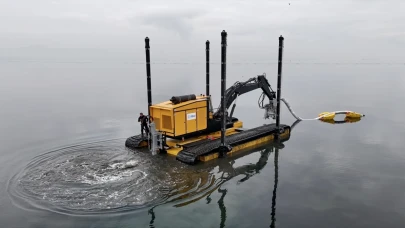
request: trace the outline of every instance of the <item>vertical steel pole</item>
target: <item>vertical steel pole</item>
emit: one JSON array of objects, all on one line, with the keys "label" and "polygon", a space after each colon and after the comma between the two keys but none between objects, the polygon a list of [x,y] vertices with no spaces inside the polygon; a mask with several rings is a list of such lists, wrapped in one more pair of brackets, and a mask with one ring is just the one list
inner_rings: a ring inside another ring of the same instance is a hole
[{"label": "vertical steel pole", "polygon": [[227,119],[226,110],[225,89],[226,91],[226,56],[227,38],[227,34],[224,29],[221,34],[221,45],[222,49],[221,50],[221,98],[222,116],[221,137],[221,145],[225,147],[225,132]]},{"label": "vertical steel pole", "polygon": [[206,44],[206,96],[209,96],[210,94],[209,90],[210,86],[210,74],[209,63],[209,59],[210,55],[209,57],[210,45],[210,43],[207,39]]},{"label": "vertical steel pole", "polygon": [[281,86],[282,68],[282,64],[283,46],[284,39],[281,35],[279,38],[279,43],[278,62],[278,71],[277,90],[277,95],[276,118],[276,127],[279,133],[280,119],[280,108],[281,90]]},{"label": "vertical steel pole", "polygon": [[151,78],[150,61],[150,50],[149,39],[147,36],[145,39],[146,63],[147,79],[147,87],[148,105],[148,116],[150,119],[150,107],[152,104],[151,86]]}]

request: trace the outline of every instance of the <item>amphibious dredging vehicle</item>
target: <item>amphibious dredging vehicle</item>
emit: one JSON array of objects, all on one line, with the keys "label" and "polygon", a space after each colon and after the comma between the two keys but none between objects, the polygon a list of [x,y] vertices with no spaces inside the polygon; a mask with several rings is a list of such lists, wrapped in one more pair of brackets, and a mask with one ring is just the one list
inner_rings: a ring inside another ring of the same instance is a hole
[{"label": "amphibious dredging vehicle", "polygon": [[[175,156],[177,160],[189,164],[194,164],[199,161],[207,161],[229,155],[246,148],[260,145],[264,143],[276,140],[281,142],[289,139],[291,127],[280,123],[280,103],[282,60],[283,44],[284,38],[279,36],[278,71],[277,94],[271,87],[265,74],[253,77],[244,82],[236,82],[226,90],[226,61],[227,33],[222,30],[221,37],[221,102],[218,109],[214,111],[209,90],[210,81],[209,71],[210,67],[209,58],[210,42],[206,40],[206,94],[197,95],[193,94],[177,96],[173,96],[170,100],[159,103],[152,104],[149,37],[145,38],[148,107],[148,115],[149,133],[136,135],[128,138],[125,144],[128,148],[135,149],[146,147],[154,154],[165,153]],[[250,129],[243,128],[243,122],[232,115],[236,105],[231,106],[238,96],[260,88],[263,92],[258,106],[265,110],[265,118],[276,119],[276,123],[268,124]],[[268,97],[268,103],[264,104],[264,97]]]}]

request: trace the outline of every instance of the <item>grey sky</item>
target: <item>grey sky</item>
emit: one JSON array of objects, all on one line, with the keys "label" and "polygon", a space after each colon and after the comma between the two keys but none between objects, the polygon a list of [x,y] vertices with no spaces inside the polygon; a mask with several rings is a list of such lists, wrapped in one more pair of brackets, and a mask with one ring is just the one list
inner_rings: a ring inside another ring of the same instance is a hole
[{"label": "grey sky", "polygon": [[[267,55],[275,55],[278,35],[286,36],[287,57],[293,59],[313,59],[320,60],[327,58],[340,60],[347,59],[370,59],[400,61],[404,59],[405,29],[405,2],[398,0],[383,1],[367,0],[321,0],[260,0],[186,1],[176,0],[136,1],[118,0],[114,1],[100,0],[21,0],[17,1],[4,0],[0,1],[0,48],[38,47],[57,48],[101,48],[111,50],[124,50],[128,48],[131,52],[143,48],[143,38],[149,35],[154,49],[163,52],[161,59],[167,59],[179,50],[189,51],[186,59],[193,59],[193,51],[203,52],[205,40],[209,39],[219,53],[220,33],[224,28],[229,34],[228,42],[230,53],[236,56],[234,60],[247,61],[259,61]],[[144,56],[138,57],[143,60]]]}]

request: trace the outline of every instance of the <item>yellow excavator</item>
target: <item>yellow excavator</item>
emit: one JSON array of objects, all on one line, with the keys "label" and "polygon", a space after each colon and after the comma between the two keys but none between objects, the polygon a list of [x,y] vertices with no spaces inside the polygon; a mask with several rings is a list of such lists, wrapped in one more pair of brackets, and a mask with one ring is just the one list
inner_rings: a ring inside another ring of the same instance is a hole
[{"label": "yellow excavator", "polygon": [[[148,147],[152,154],[165,153],[175,156],[177,160],[189,164],[194,164],[198,161],[207,161],[226,156],[245,149],[275,140],[281,142],[290,139],[291,126],[280,124],[280,100],[285,103],[293,116],[298,120],[306,120],[295,115],[288,103],[281,95],[282,54],[284,38],[279,36],[278,65],[277,94],[272,88],[264,74],[253,77],[244,82],[236,82],[226,90],[226,61],[227,33],[222,30],[221,37],[221,101],[218,109],[214,111],[209,88],[210,83],[209,66],[209,41],[206,42],[206,94],[197,95],[193,94],[177,96],[173,96],[169,100],[158,103],[152,105],[150,62],[150,50],[149,37],[145,38],[146,63],[147,79],[149,132],[147,135],[140,134],[128,138],[125,144],[128,148],[137,149],[144,147]],[[260,88],[263,92],[258,101],[259,108],[265,110],[264,118],[276,119],[276,123],[268,124],[250,129],[243,128],[243,122],[232,115],[236,106],[234,102],[239,96],[252,91]],[[344,114],[351,118],[360,118],[363,114],[346,111],[344,112],[324,112],[314,119],[331,122],[336,114]],[[268,104],[263,101],[268,98]]]},{"label": "yellow excavator", "polygon": [[[206,94],[197,95],[193,94],[170,97],[171,99],[152,105],[150,63],[150,49],[149,38],[145,37],[145,43],[147,74],[149,133],[145,135],[140,134],[130,137],[126,140],[126,146],[133,149],[148,147],[152,154],[165,153],[176,156],[178,160],[192,165],[198,161],[208,161],[219,157],[226,156],[235,152],[276,139],[285,140],[289,139],[290,127],[279,123],[279,118],[277,124],[269,124],[251,129],[244,129],[242,121],[233,116],[236,97],[260,88],[263,92],[258,106],[266,111],[266,118],[272,117],[274,119],[278,117],[276,111],[276,95],[264,74],[253,77],[244,82],[236,82],[226,90],[226,63],[227,33],[222,30],[221,37],[221,63],[221,102],[218,109],[214,111],[209,88],[209,41],[206,42],[206,77],[207,83]],[[268,104],[264,104],[264,99],[268,97]],[[280,43],[284,39],[280,37]],[[281,76],[280,72],[279,81]]]}]

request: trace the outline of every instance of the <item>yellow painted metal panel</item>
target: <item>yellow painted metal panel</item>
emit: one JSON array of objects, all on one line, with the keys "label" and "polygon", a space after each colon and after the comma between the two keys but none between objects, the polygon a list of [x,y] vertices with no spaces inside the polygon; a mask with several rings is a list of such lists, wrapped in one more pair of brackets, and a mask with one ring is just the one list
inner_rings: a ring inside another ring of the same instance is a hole
[{"label": "yellow painted metal panel", "polygon": [[181,111],[185,110],[194,109],[202,107],[207,107],[207,102],[204,100],[200,101],[194,101],[187,104],[183,104],[182,106],[175,108],[175,111]]},{"label": "yellow painted metal panel", "polygon": [[158,129],[162,131],[169,132],[173,133],[174,132],[173,125],[174,123],[173,112],[174,111],[170,110],[161,109],[161,129]]},{"label": "yellow painted metal panel", "polygon": [[150,107],[150,115],[154,118],[160,118],[160,108]]},{"label": "yellow painted metal panel", "polygon": [[242,128],[243,127],[243,123],[240,121],[236,121],[233,126],[235,127],[233,128]]},{"label": "yellow painted metal panel", "polygon": [[183,149],[180,147],[176,148],[172,148],[169,150],[167,150],[167,154],[168,154],[172,155],[177,156],[177,154]]},{"label": "yellow painted metal panel", "polygon": [[[172,110],[168,110],[160,108],[161,107],[151,106],[150,109],[150,113],[155,123],[156,130],[161,131],[169,132],[173,132],[172,126],[173,126]],[[167,122],[168,120],[169,122],[169,123]]]},{"label": "yellow painted metal panel", "polygon": [[172,116],[164,115],[162,115],[162,120],[161,118],[162,126],[162,130],[171,131],[173,129],[172,122]]},{"label": "yellow painted metal panel", "polygon": [[197,130],[203,130],[207,128],[207,109],[206,107],[202,107],[197,109]]},{"label": "yellow painted metal panel", "polygon": [[181,135],[186,133],[186,115],[185,111],[181,111],[179,112],[175,112],[175,135]]},{"label": "yellow painted metal panel", "polygon": [[[191,133],[196,131],[197,129],[197,114],[196,109],[191,109],[193,110],[187,110],[186,113],[186,121],[187,119],[186,125],[187,129],[187,133]],[[176,113],[178,113],[177,111]]]}]

